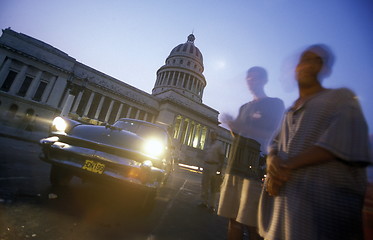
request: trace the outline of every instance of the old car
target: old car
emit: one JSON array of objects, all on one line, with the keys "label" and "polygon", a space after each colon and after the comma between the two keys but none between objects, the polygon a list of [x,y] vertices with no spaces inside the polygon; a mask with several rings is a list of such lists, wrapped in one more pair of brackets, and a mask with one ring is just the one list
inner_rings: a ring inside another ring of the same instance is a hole
[{"label": "old car", "polygon": [[42,151],[40,158],[45,161],[51,164],[50,177],[50,181],[53,186],[60,187],[68,184],[74,175],[84,180],[102,183],[114,183],[122,187],[134,187],[141,190],[146,195],[146,204],[151,204],[154,200],[156,195],[156,191],[166,182],[173,169],[172,148],[171,140],[166,129],[155,124],[139,120],[131,119],[120,119],[112,125],[106,125],[102,126],[85,124],[63,117],[56,117],[52,123],[50,136],[40,140]]}]

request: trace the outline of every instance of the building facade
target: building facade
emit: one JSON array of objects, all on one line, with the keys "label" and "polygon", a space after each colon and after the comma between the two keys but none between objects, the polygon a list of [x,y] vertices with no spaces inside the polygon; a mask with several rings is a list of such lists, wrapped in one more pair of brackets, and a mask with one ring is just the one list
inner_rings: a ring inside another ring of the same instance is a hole
[{"label": "building facade", "polygon": [[202,103],[204,89],[207,83],[203,74],[204,68],[202,54],[194,43],[195,38],[193,34],[189,35],[186,42],[179,45],[172,49],[163,66],[158,70],[153,90],[151,94],[145,92],[77,61],[76,59],[46,43],[8,28],[3,30],[0,39],[0,124],[5,127],[19,131],[38,132],[48,133],[51,122],[55,116],[62,115],[92,124],[112,123],[121,118],[128,117],[156,123],[168,129],[176,147],[180,162],[188,164],[201,166],[200,156],[208,141],[209,131],[218,132],[219,140],[223,142],[226,148],[226,156],[228,156],[232,138],[227,130],[219,126],[218,117],[219,112],[212,108]]}]

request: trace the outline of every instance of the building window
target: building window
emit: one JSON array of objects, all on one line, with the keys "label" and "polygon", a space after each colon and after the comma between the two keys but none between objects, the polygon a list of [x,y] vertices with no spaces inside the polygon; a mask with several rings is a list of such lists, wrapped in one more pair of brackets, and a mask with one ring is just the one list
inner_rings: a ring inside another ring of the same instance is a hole
[{"label": "building window", "polygon": [[18,95],[22,97],[24,97],[30,86],[33,79],[32,77],[28,76],[26,76],[17,94]]},{"label": "building window", "polygon": [[34,115],[34,110],[32,109],[27,109],[26,113],[24,117],[24,122],[27,124],[25,130],[30,131],[34,130],[33,129],[33,127],[31,121]]},{"label": "building window", "polygon": [[3,91],[8,92],[10,88],[14,81],[17,74],[17,72],[10,70],[5,80],[0,89]]},{"label": "building window", "polygon": [[37,101],[41,101],[41,99],[46,88],[47,84],[47,82],[43,81],[42,80],[39,84],[38,88],[37,89],[33,98],[33,100]]},{"label": "building window", "polygon": [[32,118],[34,114],[34,110],[32,109],[27,109],[25,116],[26,121],[27,120],[31,120],[31,118]]},{"label": "building window", "polygon": [[6,115],[7,120],[13,119],[15,116],[18,110],[18,106],[16,104],[12,104],[9,109],[7,113],[7,117]]}]

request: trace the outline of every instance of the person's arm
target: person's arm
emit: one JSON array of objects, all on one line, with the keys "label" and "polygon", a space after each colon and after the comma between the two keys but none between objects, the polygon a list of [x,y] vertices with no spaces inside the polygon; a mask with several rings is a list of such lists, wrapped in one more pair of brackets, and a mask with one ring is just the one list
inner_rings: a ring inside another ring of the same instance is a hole
[{"label": "person's arm", "polygon": [[286,161],[278,157],[275,151],[270,152],[267,158],[267,177],[268,177],[266,189],[269,194],[276,197],[281,186],[290,179],[292,170],[313,165],[319,164],[333,160],[335,157],[332,153],[325,149],[317,146],[314,146],[294,157],[290,158]]},{"label": "person's arm", "polygon": [[305,167],[311,165],[320,164],[337,158],[329,151],[321,147],[317,146],[313,146],[313,147],[294,157],[290,158],[286,162],[281,164],[282,166],[291,170],[300,168]]},{"label": "person's arm", "polygon": [[267,163],[268,167],[268,173],[273,177],[283,181],[287,181],[289,177],[289,171],[311,165],[320,164],[324,162],[330,161],[336,158],[331,152],[323,148],[316,146],[314,146],[294,157],[290,158],[286,161],[283,160],[276,155],[276,153],[272,152],[268,155]]}]

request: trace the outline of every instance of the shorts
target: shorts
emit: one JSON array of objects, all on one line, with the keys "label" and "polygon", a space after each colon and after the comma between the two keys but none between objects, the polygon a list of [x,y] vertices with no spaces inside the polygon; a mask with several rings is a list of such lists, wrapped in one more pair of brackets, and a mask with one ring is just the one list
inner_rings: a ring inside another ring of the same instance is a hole
[{"label": "shorts", "polygon": [[262,189],[262,184],[259,180],[243,178],[239,176],[228,174],[226,174],[223,181],[221,191],[217,215],[229,218],[248,226],[252,226],[257,227],[257,223],[258,205]]}]

